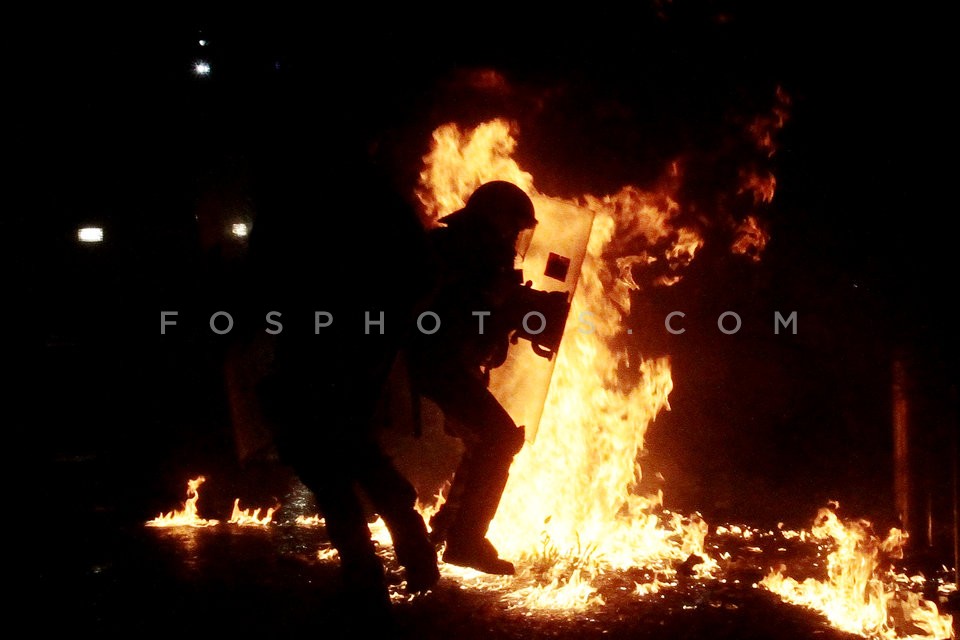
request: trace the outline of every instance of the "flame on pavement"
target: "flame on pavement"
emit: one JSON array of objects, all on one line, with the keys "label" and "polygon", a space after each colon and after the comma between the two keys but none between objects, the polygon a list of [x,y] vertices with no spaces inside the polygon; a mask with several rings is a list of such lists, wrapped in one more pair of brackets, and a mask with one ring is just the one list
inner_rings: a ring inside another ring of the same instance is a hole
[{"label": "flame on pavement", "polygon": [[901,557],[906,535],[894,527],[883,540],[875,534],[870,523],[864,520],[841,521],[833,509],[824,508],[819,511],[809,534],[811,539],[821,541],[833,549],[827,557],[826,576],[821,579],[810,577],[801,581],[785,576],[786,567],[782,566],[767,575],[760,584],[789,602],[822,612],[836,628],[870,638],[942,639],[955,637],[952,626],[952,616],[940,614],[935,603],[923,599],[918,593],[900,587],[889,561]]},{"label": "flame on pavement", "polygon": [[146,525],[152,527],[178,527],[182,526],[197,527],[207,527],[217,525],[219,521],[200,518],[197,506],[199,498],[199,486],[206,480],[203,475],[188,481],[187,488],[187,498],[181,510],[175,510],[164,514],[162,513],[152,520],[148,521]]}]

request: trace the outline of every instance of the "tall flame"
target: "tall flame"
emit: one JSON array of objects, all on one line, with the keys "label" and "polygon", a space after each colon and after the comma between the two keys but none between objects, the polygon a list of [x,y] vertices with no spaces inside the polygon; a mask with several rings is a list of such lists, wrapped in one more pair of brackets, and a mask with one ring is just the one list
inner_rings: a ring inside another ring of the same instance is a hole
[{"label": "tall flame", "polygon": [[197,504],[199,497],[198,487],[207,479],[203,476],[188,480],[187,489],[187,498],[181,511],[174,510],[165,514],[161,514],[145,524],[151,527],[177,527],[181,526],[200,527],[205,527],[217,525],[219,521],[200,518],[198,513]]},{"label": "tall flame", "polygon": [[[900,558],[906,537],[899,529],[892,529],[883,541],[875,535],[869,521],[841,521],[832,509],[824,508],[819,511],[811,531],[813,539],[829,542],[835,547],[828,557],[826,580],[808,578],[801,582],[783,575],[784,567],[771,571],[760,584],[780,596],[783,600],[820,611],[839,629],[873,638],[947,639],[955,637],[951,615],[940,615],[935,603],[922,599],[919,594],[909,591],[900,591],[891,576],[892,569],[884,567],[884,558]],[[894,614],[897,609],[904,620],[897,625]]]},{"label": "tall flame", "polygon": [[512,182],[533,196],[532,175],[520,169],[516,162],[510,157],[516,146],[516,140],[512,135],[513,127],[504,120],[496,119],[480,125],[466,133],[455,124],[445,124],[433,132],[433,148],[424,159],[425,169],[420,175],[422,188],[418,190],[417,195],[424,207],[427,220],[431,222],[464,206],[467,198],[479,184],[499,179]]},{"label": "tall flame", "polygon": [[[595,213],[592,232],[536,441],[518,454],[489,537],[504,554],[521,559],[521,570],[538,576],[539,584],[512,595],[528,606],[572,607],[585,605],[597,597],[589,581],[605,569],[683,560],[694,554],[709,561],[702,545],[708,527],[698,518],[686,519],[661,509],[661,496],[640,497],[629,490],[642,478],[637,458],[643,447],[646,429],[660,412],[669,409],[668,397],[673,385],[667,357],[646,359],[634,365],[640,381],[634,388],[622,389],[618,377],[627,355],[611,345],[623,330],[624,314],[629,311],[629,290],[638,286],[629,267],[660,262],[677,277],[679,267],[688,262],[703,242],[693,230],[672,228],[679,206],[668,189],[655,193],[628,186],[615,195],[603,197],[586,196],[575,204],[591,208]],[[451,124],[437,128],[418,192],[429,222],[460,207],[475,188],[486,181],[498,179],[516,182],[536,203],[544,196],[534,188],[531,175],[509,157],[516,145],[509,123],[496,119],[465,132]],[[612,269],[610,255],[640,241],[646,254]],[[628,269],[630,277],[619,277],[615,270]],[[545,557],[559,560],[544,565]]]}]

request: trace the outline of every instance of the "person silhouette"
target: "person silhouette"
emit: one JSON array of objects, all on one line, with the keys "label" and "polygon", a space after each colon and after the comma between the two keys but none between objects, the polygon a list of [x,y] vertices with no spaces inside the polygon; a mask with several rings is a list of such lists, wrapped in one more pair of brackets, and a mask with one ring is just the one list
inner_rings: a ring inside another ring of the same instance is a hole
[{"label": "person silhouette", "polygon": [[[266,311],[281,311],[272,318],[283,327],[274,337],[272,366],[258,388],[263,411],[270,423],[279,460],[290,467],[316,498],[331,544],[338,551],[341,573],[350,605],[362,608],[361,616],[387,615],[391,607],[384,569],[368,525],[370,509],[382,518],[390,533],[398,563],[404,567],[407,592],[423,593],[439,581],[436,549],[429,538],[425,521],[415,508],[417,496],[412,484],[399,472],[376,438],[373,415],[399,347],[399,331],[381,331],[407,314],[415,295],[408,290],[423,280],[409,254],[400,255],[422,240],[423,230],[414,213],[366,164],[342,158],[338,167],[332,169],[286,164],[264,172],[258,191],[258,215],[250,236],[251,314],[263,320]],[[357,252],[342,250],[348,242],[357,242]]]},{"label": "person silhouette", "polygon": [[442,506],[430,521],[431,537],[436,545],[444,545],[442,561],[492,574],[510,575],[516,571],[512,563],[502,558],[486,536],[489,525],[496,514],[512,461],[524,444],[524,433],[488,388],[490,370],[504,363],[517,314],[510,312],[522,282],[522,273],[515,268],[518,242],[538,224],[531,199],[517,186],[504,181],[492,181],[479,186],[470,196],[464,208],[441,219],[442,225],[427,232],[435,267],[434,285],[422,308],[434,313],[441,323],[435,332],[414,332],[405,352],[412,391],[433,401],[444,414],[446,431],[461,439],[465,448]]}]

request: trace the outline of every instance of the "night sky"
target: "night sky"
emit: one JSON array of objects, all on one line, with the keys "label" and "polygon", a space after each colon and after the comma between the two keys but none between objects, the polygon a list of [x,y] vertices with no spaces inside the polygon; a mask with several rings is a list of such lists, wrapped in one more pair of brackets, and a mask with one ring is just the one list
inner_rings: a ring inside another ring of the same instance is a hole
[{"label": "night sky", "polygon": [[[748,156],[732,143],[750,117],[770,112],[778,86],[791,100],[775,156],[757,160],[777,175],[777,197],[758,211],[772,238],[759,264],[728,253],[719,226],[704,224],[708,244],[677,287],[637,292],[629,321],[645,337],[624,347],[644,356],[671,354],[674,374],[673,409],[651,426],[645,470],[661,473],[669,507],[702,511],[710,518],[805,522],[831,497],[856,513],[892,522],[890,370],[894,358],[907,362],[918,449],[926,456],[921,477],[937,494],[948,490],[949,435],[956,430],[957,343],[948,304],[954,294],[950,184],[956,124],[947,95],[947,19],[920,9],[839,12],[831,5],[662,2],[622,12],[588,7],[518,18],[504,8],[406,18],[405,9],[307,18],[265,8],[245,15],[75,16],[21,23],[8,101],[14,103],[15,189],[27,195],[3,217],[13,225],[14,285],[22,341],[31,348],[24,373],[26,406],[15,432],[38,465],[91,455],[132,477],[128,509],[154,511],[143,497],[165,482],[178,493],[185,468],[230,459],[233,450],[216,372],[222,348],[204,329],[202,312],[238,301],[245,248],[223,234],[222,211],[239,212],[255,223],[262,185],[281,175],[324,221],[314,237],[321,265],[363,262],[370,225],[350,171],[374,166],[381,189],[409,199],[432,128],[452,120],[468,126],[501,114],[519,123],[518,161],[550,196],[607,195],[628,184],[651,187],[672,159],[683,158],[690,172],[680,196],[691,219],[737,209],[716,194],[732,192],[725,172]],[[185,334],[172,344],[158,341],[156,312],[169,304],[185,309]],[[735,337],[719,334],[713,322],[726,309],[741,312],[745,329]],[[661,317],[675,308],[688,312],[684,337],[664,334]],[[775,310],[799,313],[798,335],[773,335]],[[79,246],[76,228],[102,223],[107,241],[98,246]],[[496,70],[504,83],[493,91],[471,83],[482,70]],[[199,58],[212,64],[207,78],[192,72]]]}]

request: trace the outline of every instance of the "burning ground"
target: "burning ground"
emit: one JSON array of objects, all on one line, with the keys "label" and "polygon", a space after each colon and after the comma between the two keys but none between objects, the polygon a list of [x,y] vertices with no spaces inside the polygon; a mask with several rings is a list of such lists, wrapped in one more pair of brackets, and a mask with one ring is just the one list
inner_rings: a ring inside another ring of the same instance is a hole
[{"label": "burning ground", "polygon": [[[281,636],[298,635],[313,629],[329,637],[353,637],[365,631],[364,620],[349,616],[350,604],[339,598],[336,561],[318,518],[302,517],[314,508],[309,492],[276,469],[273,485],[290,487],[278,516],[267,525],[245,526],[224,520],[210,527],[208,518],[219,504],[229,508],[231,492],[217,487],[216,476],[203,483],[194,506],[207,525],[187,524],[157,528],[122,520],[109,511],[88,510],[63,528],[64,532],[83,531],[94,536],[67,536],[58,547],[47,548],[42,564],[48,602],[59,614],[45,624],[52,629],[84,628],[112,634],[173,632]],[[412,600],[406,596],[388,537],[378,521],[371,525],[392,580],[397,627],[392,637],[426,638],[629,637],[674,638],[855,638],[863,635],[842,633],[829,619],[809,609],[786,605],[763,585],[771,563],[789,565],[792,576],[809,577],[826,589],[837,589],[834,604],[847,606],[856,587],[825,584],[827,557],[837,547],[848,571],[868,570],[877,579],[900,589],[889,609],[899,627],[904,630],[904,611],[895,604],[911,595],[929,591],[924,585],[880,571],[869,559],[851,563],[847,551],[866,552],[872,547],[824,538],[810,531],[760,530],[731,526],[711,527],[705,538],[705,550],[718,559],[715,577],[696,577],[689,563],[668,561],[602,572],[588,580],[593,598],[589,605],[565,605],[545,598],[530,603],[529,592],[541,586],[543,574],[560,561],[558,550],[547,551],[536,561],[525,562],[516,578],[495,578],[442,565],[442,578],[434,591]],[[817,524],[837,535],[836,521],[827,517]],[[339,634],[328,626],[344,620],[350,627]]]}]

